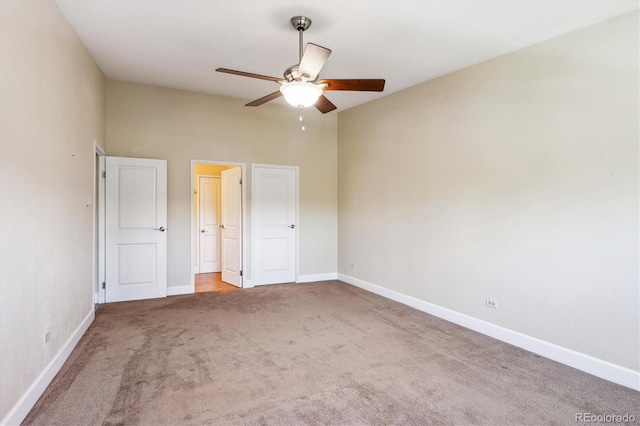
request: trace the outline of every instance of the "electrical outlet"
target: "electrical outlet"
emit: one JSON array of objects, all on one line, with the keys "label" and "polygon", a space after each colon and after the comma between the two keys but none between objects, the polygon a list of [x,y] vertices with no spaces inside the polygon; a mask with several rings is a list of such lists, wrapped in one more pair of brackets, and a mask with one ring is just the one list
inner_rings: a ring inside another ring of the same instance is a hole
[{"label": "electrical outlet", "polygon": [[50,339],[51,341],[51,336],[50,332],[47,332],[44,337],[44,340],[45,344],[49,343]]},{"label": "electrical outlet", "polygon": [[498,305],[497,301],[491,298],[487,298],[486,301],[486,306],[496,309],[497,309]]}]

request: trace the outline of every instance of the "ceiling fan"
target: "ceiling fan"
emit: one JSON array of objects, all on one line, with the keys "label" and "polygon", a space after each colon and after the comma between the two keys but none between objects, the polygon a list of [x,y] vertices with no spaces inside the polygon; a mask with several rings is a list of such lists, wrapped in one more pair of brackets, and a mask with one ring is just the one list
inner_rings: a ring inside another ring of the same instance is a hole
[{"label": "ceiling fan", "polygon": [[223,68],[215,69],[219,72],[276,82],[281,85],[279,90],[247,104],[245,106],[259,106],[265,103],[283,96],[288,103],[299,108],[304,108],[313,105],[323,114],[338,108],[322,94],[324,90],[356,91],[374,91],[379,92],[384,91],[385,79],[320,79],[319,74],[331,53],[330,49],[309,42],[303,52],[303,32],[310,27],[312,22],[310,18],[303,16],[296,16],[291,19],[291,25],[299,32],[299,63],[287,68],[284,73],[284,78],[279,78]]}]

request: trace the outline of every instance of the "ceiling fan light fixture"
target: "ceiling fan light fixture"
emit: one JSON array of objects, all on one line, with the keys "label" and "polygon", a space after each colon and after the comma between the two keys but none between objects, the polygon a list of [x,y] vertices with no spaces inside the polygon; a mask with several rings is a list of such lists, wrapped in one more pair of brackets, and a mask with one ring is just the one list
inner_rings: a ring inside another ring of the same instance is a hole
[{"label": "ceiling fan light fixture", "polygon": [[322,87],[313,83],[301,81],[284,82],[280,87],[280,91],[283,95],[286,101],[291,105],[297,107],[308,107],[314,105],[318,99],[323,93]]},{"label": "ceiling fan light fixture", "polygon": [[279,90],[246,104],[247,107],[255,107],[284,96],[287,103],[298,108],[301,115],[304,108],[314,105],[317,110],[324,114],[338,109],[327,97],[323,95],[324,90],[335,91],[361,91],[380,92],[384,90],[385,80],[381,79],[320,79],[319,75],[331,53],[330,49],[309,42],[303,50],[303,33],[311,26],[311,19],[304,16],[294,16],[291,20],[291,24],[298,33],[299,43],[299,62],[284,71],[284,79],[263,75],[223,68],[215,69],[219,72],[275,82],[281,85]]}]

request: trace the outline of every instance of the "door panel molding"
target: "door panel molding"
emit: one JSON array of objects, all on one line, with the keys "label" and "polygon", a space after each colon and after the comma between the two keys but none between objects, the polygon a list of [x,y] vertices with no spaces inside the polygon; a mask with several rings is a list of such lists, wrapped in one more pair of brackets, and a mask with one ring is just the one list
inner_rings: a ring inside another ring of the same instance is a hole
[{"label": "door panel molding", "polygon": [[106,176],[105,181],[106,197],[105,208],[106,230],[106,251],[105,255],[106,267],[106,302],[112,302],[167,297],[167,160],[118,157],[106,157]]},{"label": "door panel molding", "polygon": [[[288,282],[296,282],[299,274],[299,167],[253,163],[251,167],[252,190],[251,195],[252,240],[251,244],[253,272],[252,279],[254,285],[261,285]],[[269,203],[274,200],[281,200],[276,203]]]},{"label": "door panel molding", "polygon": [[221,272],[221,242],[220,216],[221,176],[200,175],[198,178],[198,205],[197,226],[199,239],[197,260],[198,273]]},{"label": "door panel molding", "polygon": [[221,277],[222,281],[238,287],[242,287],[243,276],[242,263],[242,238],[243,234],[242,229],[242,170],[238,167],[234,167],[221,172],[221,225],[222,251],[221,256],[222,260]]}]

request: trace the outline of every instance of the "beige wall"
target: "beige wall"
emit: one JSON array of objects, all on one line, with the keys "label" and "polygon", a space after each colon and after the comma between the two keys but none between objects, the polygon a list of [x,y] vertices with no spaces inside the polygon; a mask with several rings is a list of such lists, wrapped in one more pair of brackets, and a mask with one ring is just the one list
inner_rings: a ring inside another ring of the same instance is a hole
[{"label": "beige wall", "polygon": [[[95,152],[93,141],[104,144],[105,124],[105,79],[95,63],[54,2],[0,1],[0,360],[0,420],[5,417],[82,322],[93,310],[93,208],[84,206],[85,194],[93,197]],[[52,340],[45,345],[44,336],[49,330]]]},{"label": "beige wall", "polygon": [[[339,114],[307,114],[307,132],[301,133],[294,109],[274,104],[250,110],[238,100],[114,81],[108,83],[54,2],[0,1],[0,419],[4,418],[93,309],[93,209],[84,206],[84,198],[94,192],[94,139],[113,155],[167,159],[169,171],[169,286],[187,285],[190,281],[190,159],[246,162],[249,175],[251,162],[300,166],[300,274],[340,272],[635,370],[639,370],[638,183],[638,13],[632,14],[489,61]],[[499,300],[498,310],[483,307],[486,296]],[[339,215],[339,258],[336,266],[337,210]],[[44,344],[44,333],[51,332],[51,342]]]},{"label": "beige wall", "polygon": [[[638,132],[638,13],[633,13],[485,62],[339,114],[339,272],[634,370],[639,370]],[[487,296],[498,300],[498,310],[484,307]]]},{"label": "beige wall", "polygon": [[[190,159],[246,163],[248,180],[244,185],[250,201],[250,163],[260,163],[286,165],[300,166],[300,262],[300,275],[336,272],[337,253],[337,118],[335,113],[324,115],[312,110],[305,116],[307,131],[301,132],[295,108],[274,104],[248,109],[241,100],[115,81],[107,81],[107,150],[109,155],[167,159],[168,163],[168,286],[189,285],[191,281]],[[245,224],[245,228],[250,236],[250,224]],[[252,275],[250,269],[245,276],[250,279]]]}]

